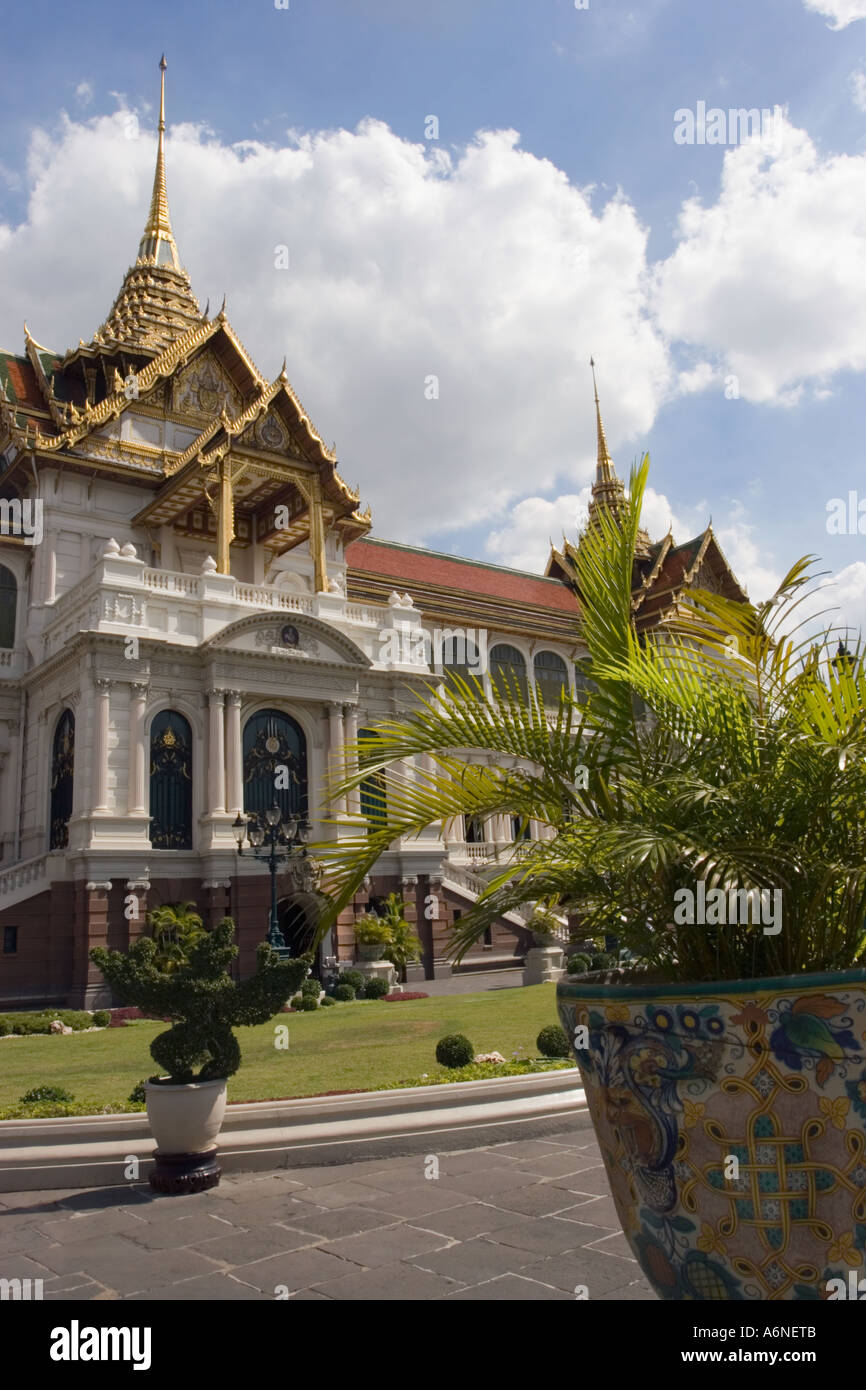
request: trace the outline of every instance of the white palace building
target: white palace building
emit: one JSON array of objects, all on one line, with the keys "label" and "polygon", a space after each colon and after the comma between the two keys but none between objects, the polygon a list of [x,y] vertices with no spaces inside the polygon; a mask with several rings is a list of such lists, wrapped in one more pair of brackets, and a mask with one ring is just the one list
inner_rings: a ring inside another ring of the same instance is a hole
[{"label": "white palace building", "polygon": [[[284,815],[308,819],[312,841],[341,832],[327,822],[341,812],[365,812],[363,789],[348,806],[327,801],[328,772],[343,763],[343,749],[431,682],[419,634],[434,648],[444,630],[471,627],[489,671],[537,680],[554,701],[562,684],[575,685],[577,603],[570,546],[553,553],[544,578],[368,538],[371,522],[286,378],[263,378],[224,315],[202,313],[178,256],[166,197],[163,99],[152,201],[138,254],[101,329],[63,354],[44,349],[26,332],[23,355],[0,351],[0,1007],[38,1001],[92,1007],[106,997],[88,950],[99,943],[121,948],[146,931],[146,911],[158,904],[194,900],[208,925],[228,913],[237,922],[242,975],[268,929],[269,874],[248,850],[239,858],[233,825],[240,814],[259,819],[276,798]],[[320,947],[320,955],[352,960],[354,913],[396,890],[422,937],[424,976],[443,972],[452,922],[475,898],[485,866],[514,836],[509,817],[482,824],[450,824],[444,833],[393,845],[355,905]],[[638,617],[647,624],[665,620],[683,586],[695,582],[741,594],[710,529],[685,545],[642,539],[635,574]],[[314,873],[286,870],[278,877],[280,927],[292,952],[306,949],[320,910]],[[522,917],[495,925],[466,963],[519,961],[531,940]],[[599,460],[593,506],[616,505],[624,494],[609,457],[599,416]],[[430,921],[421,908],[432,892],[442,907]],[[277,767],[289,768],[288,785],[274,792]],[[468,653],[446,645],[446,665]]]}]

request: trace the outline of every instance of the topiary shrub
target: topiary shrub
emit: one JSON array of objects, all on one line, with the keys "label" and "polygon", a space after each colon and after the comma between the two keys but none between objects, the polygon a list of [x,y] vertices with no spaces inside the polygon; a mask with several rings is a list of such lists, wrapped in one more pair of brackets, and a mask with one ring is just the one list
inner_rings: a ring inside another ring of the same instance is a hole
[{"label": "topiary shrub", "polygon": [[130,1104],[142,1104],[146,1103],[146,1093],[145,1089],[146,1081],[140,1080],[130,1093],[127,1099]]},{"label": "topiary shrub", "polygon": [[299,1006],[301,1011],[314,1011],[318,1009],[319,1005],[318,999],[308,994],[300,996],[301,1001]]},{"label": "topiary shrub", "polygon": [[385,980],[376,978],[370,978],[366,983],[364,990],[364,998],[374,1000],[383,998],[389,991],[389,985]]},{"label": "topiary shrub", "polygon": [[568,974],[581,974],[591,970],[591,958],[589,954],[585,953],[577,953],[568,960],[566,968]]},{"label": "topiary shrub", "polygon": [[591,963],[590,967],[592,971],[613,969],[618,963],[616,956],[605,952],[595,953],[591,958]]},{"label": "topiary shrub", "polygon": [[111,1013],[107,1010],[99,1010],[94,1012],[92,1019],[93,1026],[101,1028],[109,1027],[111,1023]]},{"label": "topiary shrub", "polygon": [[461,1034],[451,1034],[444,1037],[438,1042],[435,1055],[438,1063],[449,1068],[455,1068],[467,1065],[473,1061],[474,1055],[474,1046],[466,1036]]},{"label": "topiary shrub", "polygon": [[334,1000],[338,1002],[348,1002],[356,998],[355,990],[349,983],[341,983],[336,986],[333,993]]},{"label": "topiary shrub", "polygon": [[335,1005],[336,1001],[334,998],[326,995],[319,1001],[320,1007],[330,1007]]},{"label": "topiary shrub", "polygon": [[289,1003],[289,1007],[293,1010],[300,1011],[302,1007],[304,996],[300,993],[294,996],[293,996]]},{"label": "topiary shrub", "polygon": [[552,1058],[566,1058],[570,1056],[570,1046],[565,1033],[559,1024],[551,1024],[542,1028],[536,1039],[536,1045],[540,1053],[544,1056]]},{"label": "topiary shrub", "polygon": [[66,1088],[50,1085],[45,1085],[29,1089],[20,1099],[20,1103],[27,1105],[41,1103],[59,1103],[72,1102],[74,1097]]},{"label": "topiary shrub", "polygon": [[302,982],[300,993],[305,996],[307,995],[318,998],[321,989],[319,981],[313,977],[309,977]]},{"label": "topiary shrub", "polygon": [[361,971],[351,968],[340,973],[338,980],[338,985],[347,985],[351,987],[356,994],[365,987],[366,979],[365,975]]},{"label": "topiary shrub", "polygon": [[188,961],[171,975],[162,974],[155,966],[156,943],[149,937],[140,938],[127,953],[96,947],[89,954],[123,1004],[135,1004],[145,1012],[172,1020],[173,1026],[152,1040],[150,1051],[157,1064],[167,1072],[167,1083],[178,1084],[227,1078],[236,1072],[241,1061],[239,1045],[232,1031],[234,1026],[267,1023],[306,976],[312,960],[308,957],[280,959],[267,942],[259,943],[256,973],[237,984],[228,973],[228,966],[237,955],[232,918],[224,918],[219,925],[191,948]]}]

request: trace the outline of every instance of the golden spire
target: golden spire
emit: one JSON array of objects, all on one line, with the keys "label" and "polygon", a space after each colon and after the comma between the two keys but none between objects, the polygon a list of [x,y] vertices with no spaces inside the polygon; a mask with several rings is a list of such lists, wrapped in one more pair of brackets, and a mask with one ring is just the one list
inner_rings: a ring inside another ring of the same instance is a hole
[{"label": "golden spire", "polygon": [[158,149],[151,204],[147,222],[140,245],[138,258],[154,265],[172,267],[180,271],[180,262],[171,227],[167,195],[165,171],[165,79],[166,61],[164,53],[160,61],[161,81],[160,109],[158,132]]},{"label": "golden spire", "polygon": [[591,356],[590,363],[592,372],[597,425],[597,464],[596,483],[613,482],[616,477],[614,465],[609,453],[602,421],[595,372],[595,362]]}]

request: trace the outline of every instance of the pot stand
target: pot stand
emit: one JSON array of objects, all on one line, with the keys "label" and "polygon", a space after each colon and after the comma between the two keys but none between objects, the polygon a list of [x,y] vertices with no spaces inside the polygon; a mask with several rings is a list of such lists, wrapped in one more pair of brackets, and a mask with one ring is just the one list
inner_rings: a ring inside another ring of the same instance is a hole
[{"label": "pot stand", "polygon": [[219,1185],[221,1169],[217,1159],[218,1150],[215,1144],[211,1149],[198,1153],[167,1154],[158,1150],[154,1151],[155,1166],[148,1177],[152,1189],[165,1195],[185,1195],[205,1191]]}]

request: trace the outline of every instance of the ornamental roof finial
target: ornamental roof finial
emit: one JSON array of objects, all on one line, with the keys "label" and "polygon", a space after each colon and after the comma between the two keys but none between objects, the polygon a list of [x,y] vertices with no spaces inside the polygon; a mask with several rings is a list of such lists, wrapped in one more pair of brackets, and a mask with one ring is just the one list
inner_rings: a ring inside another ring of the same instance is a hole
[{"label": "ornamental roof finial", "polygon": [[596,481],[599,483],[612,481],[616,477],[614,465],[609,453],[602,421],[595,372],[595,362],[591,356],[590,363],[592,372],[597,423],[597,468]]},{"label": "ornamental roof finial", "polygon": [[139,249],[139,259],[154,265],[181,269],[177,248],[172,232],[167,196],[165,169],[165,79],[166,61],[164,53],[160,61],[161,81],[157,160],[149,215]]}]

